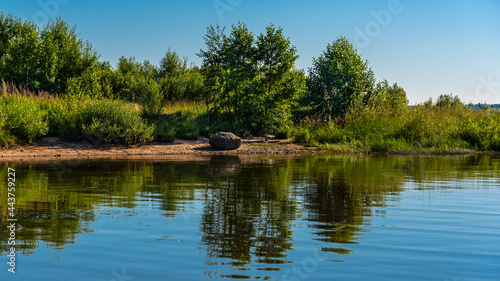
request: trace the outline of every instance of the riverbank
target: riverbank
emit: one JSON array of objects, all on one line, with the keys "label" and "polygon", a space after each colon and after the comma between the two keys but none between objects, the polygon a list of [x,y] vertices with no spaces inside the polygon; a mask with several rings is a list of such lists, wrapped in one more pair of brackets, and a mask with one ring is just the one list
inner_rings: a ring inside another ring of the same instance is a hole
[{"label": "riverbank", "polygon": [[196,140],[188,140],[176,139],[172,142],[162,143],[157,142],[144,145],[134,145],[130,146],[120,145],[94,145],[84,141],[76,143],[64,142],[54,137],[41,138],[38,142],[27,145],[19,145],[0,148],[0,162],[5,161],[44,160],[82,158],[166,158],[186,156],[223,156],[260,155],[271,156],[286,155],[295,156],[315,154],[363,154],[368,155],[379,154],[388,155],[456,155],[475,154],[480,152],[460,149],[454,150],[430,150],[408,151],[396,151],[385,153],[376,153],[359,149],[347,150],[343,148],[336,149],[332,147],[310,147],[295,143],[290,140],[277,140],[258,138],[244,139],[240,148],[236,150],[222,151],[211,148],[207,138],[201,137]]},{"label": "riverbank", "polygon": [[284,140],[248,139],[243,140],[241,147],[237,150],[225,151],[216,150],[210,147],[208,138],[201,137],[196,140],[187,140],[175,139],[174,142],[164,143],[152,143],[144,145],[135,145],[131,146],[117,145],[104,145],[97,146],[84,141],[78,143],[62,142],[59,138],[49,137],[28,145],[19,145],[0,149],[0,161],[6,161],[20,159],[28,159],[39,158],[43,159],[56,158],[111,158],[134,157],[154,157],[184,155],[198,155],[202,156],[223,155],[294,155],[313,154],[319,151],[315,148],[307,147]]}]

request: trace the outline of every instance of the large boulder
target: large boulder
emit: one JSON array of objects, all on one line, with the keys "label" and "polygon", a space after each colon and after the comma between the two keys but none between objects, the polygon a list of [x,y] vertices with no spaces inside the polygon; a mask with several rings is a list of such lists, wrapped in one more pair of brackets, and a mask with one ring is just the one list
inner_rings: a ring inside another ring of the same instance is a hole
[{"label": "large boulder", "polygon": [[241,139],[237,136],[232,133],[228,132],[220,132],[218,133],[213,135],[209,140],[209,144],[210,144],[212,148],[220,150],[234,150],[239,148],[241,144]]}]

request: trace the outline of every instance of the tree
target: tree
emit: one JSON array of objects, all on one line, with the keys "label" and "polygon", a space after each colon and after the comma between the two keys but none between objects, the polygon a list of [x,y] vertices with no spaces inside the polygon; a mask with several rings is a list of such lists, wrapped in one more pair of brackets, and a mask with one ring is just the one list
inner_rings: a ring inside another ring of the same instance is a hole
[{"label": "tree", "polygon": [[440,95],[437,100],[436,102],[436,106],[439,107],[463,107],[464,105],[458,96],[454,96],[451,94],[447,95]]},{"label": "tree", "polygon": [[147,60],[142,63],[136,61],[134,57],[126,58],[122,56],[119,60],[117,66],[115,73],[115,77],[114,92],[124,99],[134,102],[138,102],[141,106],[144,116],[149,117],[154,117],[161,114],[163,106],[163,93],[162,93],[159,81],[159,70]]},{"label": "tree", "polygon": [[203,58],[203,62],[201,70],[213,104],[213,112],[218,120],[225,120],[237,125],[241,133],[251,133],[255,134],[273,130],[289,121],[290,111],[290,102],[294,93],[287,84],[296,85],[296,83],[290,83],[290,79],[297,77],[293,72],[294,63],[297,58],[296,50],[288,38],[284,37],[282,29],[271,25],[266,28],[266,33],[256,36],[250,32],[245,24],[240,23],[237,25],[233,25],[229,34],[225,34],[225,28],[209,26],[205,36],[206,50],[200,50],[199,56]]},{"label": "tree", "polygon": [[284,36],[282,28],[277,28],[272,24],[266,27],[266,33],[258,35],[256,41],[256,59],[258,66],[258,70],[257,89],[259,89],[258,97],[259,96],[263,106],[262,113],[258,115],[265,117],[259,120],[258,127],[265,129],[272,129],[287,125],[290,119],[292,102],[304,84],[305,80],[301,80],[300,74],[294,71],[295,62],[298,57],[296,47],[292,45],[289,39]]},{"label": "tree", "polygon": [[95,64],[83,72],[81,76],[68,79],[68,89],[66,93],[76,95],[84,95],[96,97],[114,98],[115,96],[112,86],[115,80],[115,74],[109,62],[96,62]]},{"label": "tree", "polygon": [[160,78],[159,82],[161,86],[164,97],[164,101],[192,100],[198,100],[202,98],[203,94],[203,78],[198,67],[192,65],[188,68],[188,60],[185,56],[182,60],[177,53],[169,48],[160,62],[159,73]]},{"label": "tree", "polygon": [[123,56],[119,58],[115,72],[115,78],[113,87],[113,91],[118,94],[118,96],[126,100],[133,102],[139,102],[140,98],[139,94],[134,91],[139,83],[146,74],[143,70],[143,67],[141,63],[136,61],[134,57],[127,58]]},{"label": "tree", "polygon": [[325,113],[332,117],[343,117],[349,108],[360,102],[364,96],[368,94],[374,90],[375,82],[375,77],[373,71],[368,66],[368,62],[362,60],[356,49],[353,46],[346,38],[341,36],[333,44],[328,44],[326,49],[317,59],[313,59],[313,64],[309,75],[311,80],[312,94],[316,96],[320,102],[318,105]]},{"label": "tree", "polygon": [[45,27],[41,28],[32,23],[0,12],[0,78],[18,84],[23,84],[33,90],[42,90],[54,93],[67,93],[69,79],[80,77],[98,62],[98,55],[91,45],[78,37],[75,27],[71,27],[61,19],[50,21]]},{"label": "tree", "polygon": [[182,60],[175,50],[174,52],[169,48],[166,52],[164,56],[160,61],[159,72],[160,76],[164,77],[167,76],[173,76],[182,72],[186,70],[187,68],[187,57]]},{"label": "tree", "polygon": [[37,26],[31,22],[0,13],[0,78],[6,81],[11,81],[17,84],[23,84],[32,89],[38,88],[39,84],[37,76],[42,72],[37,64],[37,58],[40,54],[40,45],[39,30]]},{"label": "tree", "polygon": [[38,54],[39,69],[40,69],[38,80],[40,81],[40,89],[54,93],[66,93],[69,79],[82,76],[84,72],[91,68],[98,63],[99,58],[97,53],[93,48],[91,44],[78,37],[75,27],[70,27],[67,23],[60,19],[54,21],[50,21],[40,33],[40,50]]},{"label": "tree", "polygon": [[396,83],[391,86],[388,81],[384,79],[383,81],[377,83],[374,91],[365,96],[364,105],[374,108],[380,108],[389,109],[395,111],[400,111],[406,109],[408,106],[408,101],[407,96],[405,90]]}]

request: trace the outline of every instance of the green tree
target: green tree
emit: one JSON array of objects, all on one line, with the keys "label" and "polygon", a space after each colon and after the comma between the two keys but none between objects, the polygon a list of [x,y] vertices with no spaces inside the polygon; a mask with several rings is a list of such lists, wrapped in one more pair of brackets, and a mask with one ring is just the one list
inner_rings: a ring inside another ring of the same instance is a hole
[{"label": "green tree", "polygon": [[454,96],[451,94],[447,95],[440,95],[437,100],[436,102],[436,106],[441,107],[463,107],[464,105],[458,96]]},{"label": "green tree", "polygon": [[375,77],[373,71],[368,66],[368,62],[363,60],[350,42],[346,38],[341,36],[331,44],[328,44],[325,51],[317,59],[313,59],[313,65],[310,71],[311,86],[312,94],[317,97],[319,102],[318,106],[327,114],[332,117],[343,117],[348,110],[357,104],[361,104],[364,97],[374,90],[375,82]]},{"label": "green tree", "polygon": [[251,133],[256,134],[275,129],[289,120],[291,108],[291,101],[295,92],[289,90],[298,84],[292,78],[298,78],[293,69],[296,58],[297,60],[296,50],[288,38],[284,37],[282,29],[271,25],[266,28],[266,32],[257,36],[250,32],[245,24],[241,23],[233,25],[229,34],[225,34],[225,28],[209,26],[205,36],[206,50],[200,50],[199,56],[203,58],[202,73],[213,104],[213,111],[217,119],[229,121],[238,126],[241,133]]},{"label": "green tree", "polygon": [[134,57],[126,58],[122,56],[119,60],[117,66],[115,73],[115,77],[114,92],[124,99],[133,102],[138,102],[141,106],[144,116],[151,117],[160,115],[163,107],[163,93],[162,93],[159,81],[159,76],[160,70],[146,59],[143,63],[136,61]]},{"label": "green tree", "polygon": [[173,51],[169,48],[166,52],[164,56],[160,61],[159,72],[160,76],[164,77],[167,76],[172,76],[180,73],[186,70],[187,68],[187,58],[181,59],[179,55],[178,55],[176,51]]},{"label": "green tree", "polygon": [[203,96],[203,78],[198,67],[193,65],[188,68],[188,60],[185,56],[182,60],[177,53],[169,48],[163,58],[161,59],[159,69],[160,83],[164,97],[164,101],[167,102],[182,100],[200,100]]},{"label": "green tree", "polygon": [[113,85],[115,76],[114,71],[109,62],[97,62],[95,64],[82,73],[82,75],[78,77],[70,78],[68,81],[68,94],[82,95],[86,95],[96,97],[114,98],[115,96],[113,92]]},{"label": "green tree", "polygon": [[143,67],[141,63],[136,61],[134,57],[127,58],[123,56],[119,58],[115,72],[115,78],[113,87],[113,91],[118,94],[118,96],[126,100],[133,102],[139,102],[140,98],[139,94],[135,90],[140,81],[146,74]]},{"label": "green tree", "polygon": [[405,90],[396,83],[391,86],[388,81],[384,79],[383,81],[378,82],[376,86],[374,91],[365,96],[364,103],[367,106],[373,108],[380,108],[389,109],[395,111],[400,111],[406,109],[408,106],[408,101],[407,96]]},{"label": "green tree", "polygon": [[82,76],[88,70],[98,63],[98,55],[90,43],[78,37],[75,27],[70,27],[67,23],[60,19],[54,21],[50,21],[40,33],[40,47],[37,60],[39,64],[38,80],[40,83],[40,89],[54,93],[66,93],[68,88],[68,83],[70,79]]},{"label": "green tree", "polygon": [[71,27],[61,19],[51,21],[42,29],[32,22],[0,13],[0,78],[18,84],[23,84],[33,90],[42,90],[54,93],[67,93],[69,79],[80,77],[98,62],[98,54],[89,43],[78,37],[75,27]]},{"label": "green tree", "polygon": [[272,24],[266,28],[266,33],[262,33],[256,37],[256,60],[258,65],[257,96],[261,102],[262,112],[257,115],[265,117],[259,119],[258,127],[264,129],[274,129],[279,127],[288,125],[291,114],[291,110],[292,102],[302,87],[299,73],[294,72],[294,68],[295,62],[298,57],[296,47],[292,45],[290,40],[284,36],[282,28],[277,28]]},{"label": "green tree", "polygon": [[0,71],[1,79],[7,81],[11,81],[17,84],[23,84],[32,89],[38,88],[39,84],[37,77],[41,72],[37,63],[40,52],[40,47],[39,28],[33,23],[0,12]]}]

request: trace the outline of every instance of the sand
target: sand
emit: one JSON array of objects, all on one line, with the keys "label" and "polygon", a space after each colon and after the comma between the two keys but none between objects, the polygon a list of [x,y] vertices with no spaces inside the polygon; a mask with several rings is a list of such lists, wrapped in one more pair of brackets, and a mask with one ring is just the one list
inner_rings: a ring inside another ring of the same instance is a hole
[{"label": "sand", "polygon": [[49,137],[28,145],[15,146],[0,148],[0,161],[35,160],[43,160],[77,158],[149,158],[160,157],[175,158],[175,156],[185,156],[242,155],[299,155],[315,153],[315,149],[292,143],[288,140],[244,139],[240,148],[236,150],[226,151],[213,150],[209,145],[208,138],[201,137],[197,140],[185,140],[177,139],[171,143],[154,143],[138,146],[128,146],[116,145],[110,146],[94,145],[84,141],[77,143],[62,142],[59,138]]}]

